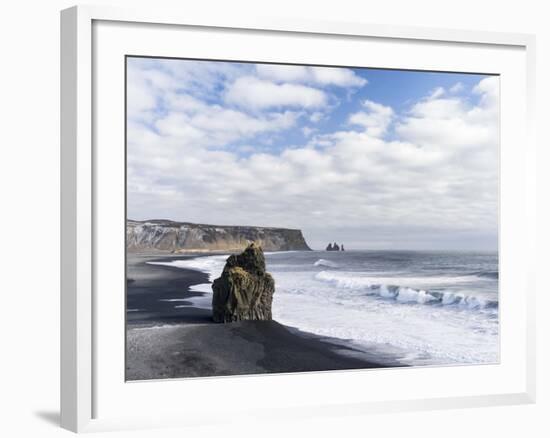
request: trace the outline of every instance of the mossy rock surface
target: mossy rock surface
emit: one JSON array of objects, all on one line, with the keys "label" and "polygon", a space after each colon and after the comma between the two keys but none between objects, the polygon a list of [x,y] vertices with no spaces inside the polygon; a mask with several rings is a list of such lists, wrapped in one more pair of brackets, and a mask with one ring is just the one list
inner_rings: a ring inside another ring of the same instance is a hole
[{"label": "mossy rock surface", "polygon": [[252,243],[241,254],[229,256],[221,276],[213,282],[213,300],[212,304],[214,321],[222,323],[246,320],[272,320],[271,308],[275,287],[274,278],[265,270],[265,258],[262,250],[259,245]]}]

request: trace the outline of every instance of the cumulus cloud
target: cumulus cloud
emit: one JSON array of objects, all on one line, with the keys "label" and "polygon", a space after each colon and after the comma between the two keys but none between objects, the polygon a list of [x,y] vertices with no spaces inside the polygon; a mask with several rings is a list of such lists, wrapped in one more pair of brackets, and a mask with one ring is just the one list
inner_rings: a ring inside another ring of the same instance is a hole
[{"label": "cumulus cloud", "polygon": [[367,84],[367,80],[358,76],[351,70],[343,68],[310,67],[315,82],[322,84],[328,85],[330,84],[342,87],[360,87]]},{"label": "cumulus cloud", "polygon": [[[222,63],[157,62],[145,63],[139,59],[129,65],[127,81],[127,101],[128,117],[133,129],[128,136],[135,137],[132,132],[137,131],[149,138],[152,134],[161,139],[170,139],[171,143],[180,142],[182,148],[186,145],[213,147],[222,147],[235,140],[249,138],[259,134],[287,129],[294,125],[300,114],[287,108],[280,111],[267,111],[260,114],[250,114],[235,108],[224,107],[218,102],[209,102],[207,96],[211,96],[214,89],[226,83],[232,83],[237,75],[246,73],[249,69],[245,68],[241,69]],[[144,124],[146,129],[137,125]]]},{"label": "cumulus cloud", "polygon": [[311,79],[311,74],[309,68],[304,66],[283,65],[267,64],[258,64],[256,67],[256,71],[259,77],[278,82],[305,82]]},{"label": "cumulus cloud", "polygon": [[225,101],[236,106],[258,109],[287,106],[308,108],[317,108],[325,106],[328,102],[326,94],[321,90],[303,85],[287,83],[279,84],[251,76],[245,76],[238,79],[230,85],[225,94]]},{"label": "cumulus cloud", "polygon": [[131,118],[139,118],[142,114],[146,114],[154,109],[156,105],[155,97],[149,92],[147,83],[143,78],[136,75],[129,75],[127,83],[127,100],[128,116]]},{"label": "cumulus cloud", "polygon": [[429,97],[429,99],[436,99],[444,95],[445,93],[445,89],[442,87],[436,87],[431,93]]},{"label": "cumulus cloud", "polygon": [[200,111],[188,113],[172,113],[156,121],[155,126],[161,135],[177,138],[183,141],[192,142],[196,145],[221,146],[236,140],[250,137],[259,133],[287,129],[295,123],[298,114],[288,111],[281,113],[269,113],[262,117],[253,117],[238,111],[223,108],[215,106],[206,106]]},{"label": "cumulus cloud", "polygon": [[[137,219],[159,218],[225,224],[242,224],[301,228],[312,245],[320,247],[329,240],[345,241],[347,247],[390,248],[425,247],[457,248],[461,245],[495,244],[497,227],[498,77],[484,78],[464,95],[447,90],[429,92],[399,111],[384,103],[366,99],[348,113],[343,124],[327,129],[324,117],[330,121],[330,112],[326,112],[327,90],[306,85],[306,79],[299,79],[302,69],[288,69],[277,78],[255,75],[253,68],[215,70],[213,66],[201,68],[216,85],[202,84],[200,92],[195,91],[196,76],[189,67],[177,71],[177,77],[185,78],[184,86],[178,86],[173,71],[159,68],[163,75],[153,75],[149,65],[138,67],[135,77],[128,77],[128,105],[132,105],[128,123],[128,215]],[[265,146],[281,136],[285,147]],[[283,136],[294,128],[299,136]],[[323,98],[304,90],[319,90]],[[305,67],[308,78],[314,73]]]},{"label": "cumulus cloud", "polygon": [[498,77],[488,77],[480,81],[472,90],[473,94],[480,96],[477,105],[471,106],[466,99],[457,97],[449,98],[430,98],[414,104],[408,116],[398,123],[395,129],[400,136],[424,148],[445,148],[451,151],[459,151],[463,149],[490,150],[496,153],[498,134]]},{"label": "cumulus cloud", "polygon": [[500,85],[498,77],[489,77],[480,81],[473,89],[473,93],[480,96],[480,102],[478,107],[472,109],[471,114],[473,116],[478,116],[482,117],[485,116],[489,117],[488,122],[498,116],[499,101],[500,93],[499,89]]},{"label": "cumulus cloud", "polygon": [[317,67],[284,65],[260,64],[256,66],[257,73],[260,77],[275,81],[292,82],[307,82],[315,84],[328,85],[332,85],[340,87],[361,87],[367,84],[367,80],[357,75],[353,70],[345,68]]},{"label": "cumulus cloud", "polygon": [[317,130],[314,128],[312,128],[308,126],[304,126],[302,129],[302,132],[305,137],[309,137]]},{"label": "cumulus cloud", "polygon": [[378,137],[383,136],[386,132],[394,116],[394,112],[392,108],[369,100],[367,100],[362,103],[365,110],[351,114],[349,118],[349,124],[358,125],[364,127],[366,133],[371,136]]},{"label": "cumulus cloud", "polygon": [[450,93],[455,94],[462,92],[465,89],[464,84],[460,83],[462,82],[458,82],[455,84],[449,89]]},{"label": "cumulus cloud", "polygon": [[323,119],[324,116],[323,113],[319,112],[314,112],[310,115],[309,119],[311,122],[316,123]]}]

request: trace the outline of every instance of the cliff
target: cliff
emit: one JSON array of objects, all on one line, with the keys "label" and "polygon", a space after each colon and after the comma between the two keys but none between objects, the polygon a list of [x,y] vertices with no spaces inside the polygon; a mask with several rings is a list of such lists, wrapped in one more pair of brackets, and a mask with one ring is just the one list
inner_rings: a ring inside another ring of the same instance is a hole
[{"label": "cliff", "polygon": [[310,250],[300,230],[294,229],[246,226],[223,226],[178,222],[167,220],[157,220],[139,221],[127,220],[126,241],[128,251],[136,251],[159,250],[176,252],[183,251],[243,251],[251,242],[255,242],[267,251]]}]

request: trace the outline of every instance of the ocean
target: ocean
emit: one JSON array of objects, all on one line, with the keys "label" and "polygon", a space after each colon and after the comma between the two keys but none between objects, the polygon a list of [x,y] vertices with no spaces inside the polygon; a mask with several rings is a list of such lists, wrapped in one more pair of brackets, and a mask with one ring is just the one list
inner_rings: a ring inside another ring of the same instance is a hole
[{"label": "ocean", "polygon": [[[401,364],[417,366],[424,365],[479,364],[497,363],[499,359],[498,253],[406,251],[353,251],[337,252],[315,251],[266,253],[267,270],[274,276],[276,288],[273,300],[273,318],[282,324],[322,336],[334,338],[357,349],[393,357]],[[210,281],[220,276],[227,256],[214,255],[189,259],[150,263],[196,270],[209,274]],[[212,294],[211,283],[192,286],[192,290],[205,294],[191,299],[193,307],[210,308]]]}]

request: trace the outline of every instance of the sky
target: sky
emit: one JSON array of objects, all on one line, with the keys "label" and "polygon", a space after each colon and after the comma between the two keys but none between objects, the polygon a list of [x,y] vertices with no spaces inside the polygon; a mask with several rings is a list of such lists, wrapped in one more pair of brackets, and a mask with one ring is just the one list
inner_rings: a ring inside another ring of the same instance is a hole
[{"label": "sky", "polygon": [[311,248],[320,249],[335,241],[353,249],[497,250],[498,238],[499,76],[415,71],[127,57],[127,217],[134,220],[163,219],[207,224],[267,226],[301,229]]}]

